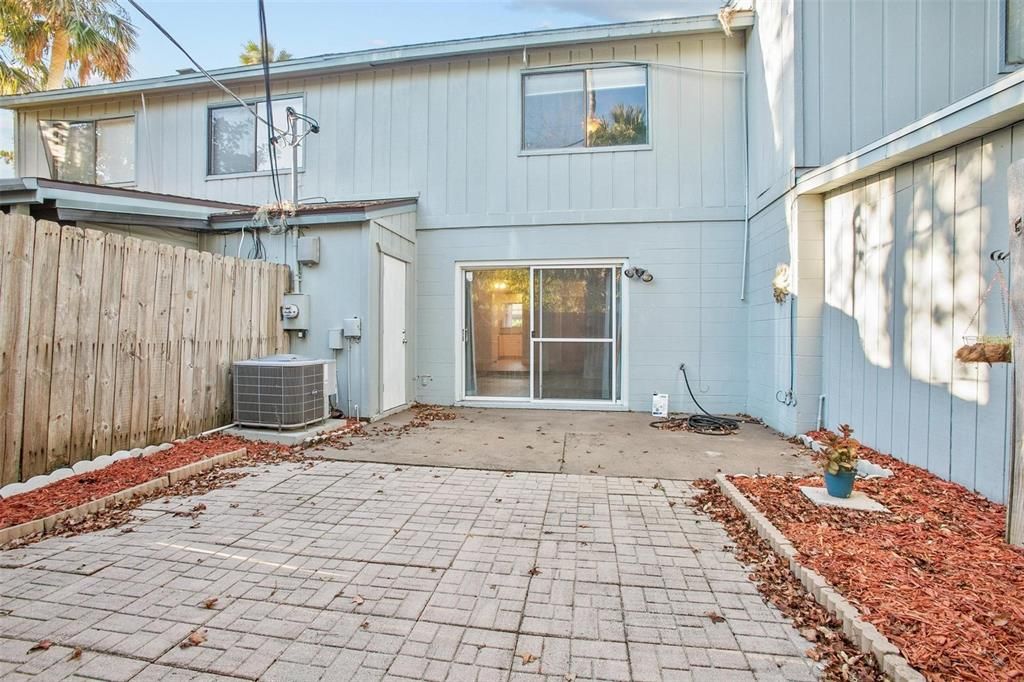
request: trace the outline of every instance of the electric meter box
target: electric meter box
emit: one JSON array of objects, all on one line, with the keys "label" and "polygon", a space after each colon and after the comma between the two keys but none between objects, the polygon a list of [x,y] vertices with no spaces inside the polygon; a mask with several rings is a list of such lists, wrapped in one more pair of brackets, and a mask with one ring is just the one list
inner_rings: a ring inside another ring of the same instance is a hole
[{"label": "electric meter box", "polygon": [[308,330],[311,316],[310,299],[309,294],[285,294],[282,298],[280,311],[283,329],[289,331],[303,331]]}]

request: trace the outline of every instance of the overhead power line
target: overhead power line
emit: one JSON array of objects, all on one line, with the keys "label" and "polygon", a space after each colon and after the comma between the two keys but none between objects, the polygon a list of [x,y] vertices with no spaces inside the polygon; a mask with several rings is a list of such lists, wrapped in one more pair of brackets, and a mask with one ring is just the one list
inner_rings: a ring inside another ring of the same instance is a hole
[{"label": "overhead power line", "polygon": [[[127,0],[130,4],[158,29],[167,39],[179,49],[198,71],[202,74],[211,82],[237,102],[257,120],[270,127],[271,123],[259,115],[254,107],[246,102],[217,79],[199,64],[183,46],[151,15],[135,0]],[[285,131],[275,131],[283,133]]]},{"label": "overhead power line", "polygon": [[267,125],[268,153],[271,176],[271,183],[278,206],[282,205],[282,196],[277,160],[277,131],[273,123],[273,103],[269,64],[269,44],[265,8],[264,0],[258,0],[258,14],[262,68],[265,92],[265,103],[268,120]]}]

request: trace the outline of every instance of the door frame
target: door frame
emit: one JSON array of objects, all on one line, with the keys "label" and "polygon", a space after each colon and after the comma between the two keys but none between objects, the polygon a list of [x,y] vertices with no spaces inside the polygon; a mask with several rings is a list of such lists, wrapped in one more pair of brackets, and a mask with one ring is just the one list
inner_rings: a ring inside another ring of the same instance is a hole
[{"label": "door frame", "polygon": [[[379,416],[403,410],[410,404],[410,394],[408,376],[410,363],[408,338],[409,334],[409,324],[410,302],[409,291],[411,262],[383,249],[378,249],[378,335],[377,344],[378,366],[378,400],[377,411]],[[404,402],[398,405],[384,408],[384,367],[386,360],[384,336],[385,329],[384,296],[384,257],[388,257],[400,263],[404,266],[405,281],[403,289],[404,314],[402,322],[406,340],[403,344],[404,366],[402,387]]]},{"label": "door frame", "polygon": [[[465,274],[466,270],[517,268],[531,269],[530,287],[531,293],[531,326],[533,315],[533,287],[532,268],[615,267],[624,270],[629,267],[627,258],[581,258],[577,259],[532,259],[456,261],[454,282],[455,304],[454,326],[455,376],[455,401],[457,405],[484,407],[513,407],[537,409],[628,410],[629,400],[629,364],[628,360],[629,342],[629,289],[624,278],[621,282],[621,327],[618,332],[621,345],[620,379],[617,386],[622,398],[610,401],[582,399],[578,400],[536,399],[529,397],[478,397],[465,395],[466,362],[463,335],[465,328]],[[535,341],[530,337],[531,370],[531,397],[533,393],[533,352]]]}]

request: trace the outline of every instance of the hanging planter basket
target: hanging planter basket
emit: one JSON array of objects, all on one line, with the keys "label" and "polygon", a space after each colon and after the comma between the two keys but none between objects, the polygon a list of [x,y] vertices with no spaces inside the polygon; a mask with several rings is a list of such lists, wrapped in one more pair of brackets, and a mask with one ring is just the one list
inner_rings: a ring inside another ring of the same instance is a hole
[{"label": "hanging planter basket", "polygon": [[978,306],[967,325],[968,330],[975,327],[983,305],[998,282],[1000,292],[1000,311],[1003,319],[1004,335],[964,336],[964,344],[955,353],[956,359],[964,363],[1012,363],[1012,338],[1009,331],[1009,310],[1008,306],[1009,292],[1005,278],[994,253],[992,259],[995,264],[995,271],[989,281],[985,291],[979,299]]},{"label": "hanging planter basket", "polygon": [[981,337],[964,337],[965,344],[956,351],[955,357],[960,361],[966,363],[1012,363],[1012,339],[1008,336],[983,336]]}]

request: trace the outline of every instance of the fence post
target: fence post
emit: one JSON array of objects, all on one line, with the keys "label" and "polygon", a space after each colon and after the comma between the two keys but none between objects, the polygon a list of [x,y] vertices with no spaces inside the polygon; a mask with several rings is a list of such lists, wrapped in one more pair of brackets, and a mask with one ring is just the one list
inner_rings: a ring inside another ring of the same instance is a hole
[{"label": "fence post", "polygon": [[1018,160],[1011,165],[1008,172],[1010,279],[1010,291],[1011,329],[1013,345],[1013,401],[1011,435],[1011,452],[1009,494],[1007,510],[1007,543],[1024,547],[1024,441],[1021,427],[1024,423],[1024,378],[1019,370],[1024,359],[1024,160]]}]

